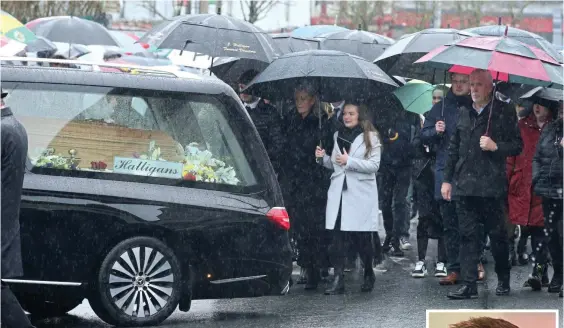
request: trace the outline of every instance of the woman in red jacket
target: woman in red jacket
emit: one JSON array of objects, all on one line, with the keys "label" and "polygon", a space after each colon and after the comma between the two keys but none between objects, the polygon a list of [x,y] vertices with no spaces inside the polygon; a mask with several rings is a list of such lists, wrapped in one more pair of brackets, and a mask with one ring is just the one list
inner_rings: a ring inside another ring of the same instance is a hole
[{"label": "woman in red jacket", "polygon": [[[518,124],[523,142],[523,150],[521,154],[507,159],[507,175],[509,183],[508,195],[509,217],[512,224],[520,225],[522,231],[527,230],[531,237],[531,243],[533,251],[533,262],[537,253],[547,251],[545,246],[544,221],[542,206],[542,199],[533,193],[532,184],[532,161],[539,138],[542,130],[553,118],[551,111],[552,106],[551,102],[535,96],[532,112],[526,117],[520,120]],[[534,263],[533,272],[525,284],[535,290],[540,290],[543,284],[548,284],[547,270],[546,263]]]}]

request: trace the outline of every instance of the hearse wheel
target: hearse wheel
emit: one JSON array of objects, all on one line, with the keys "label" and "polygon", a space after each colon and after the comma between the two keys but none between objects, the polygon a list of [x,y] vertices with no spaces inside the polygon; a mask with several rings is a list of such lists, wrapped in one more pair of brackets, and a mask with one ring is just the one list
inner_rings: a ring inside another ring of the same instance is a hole
[{"label": "hearse wheel", "polygon": [[101,319],[112,325],[125,326],[147,326],[159,324],[171,315],[178,305],[181,295],[181,267],[172,250],[159,240],[148,237],[135,237],[126,240],[115,246],[107,255],[102,263],[94,283],[92,295],[89,300],[93,310]]}]

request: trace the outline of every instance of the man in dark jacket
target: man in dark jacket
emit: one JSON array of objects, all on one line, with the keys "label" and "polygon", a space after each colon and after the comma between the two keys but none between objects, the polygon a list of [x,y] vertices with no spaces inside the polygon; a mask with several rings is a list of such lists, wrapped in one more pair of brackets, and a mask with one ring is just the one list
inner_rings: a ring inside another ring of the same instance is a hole
[{"label": "man in dark jacket", "polygon": [[440,285],[452,285],[457,283],[460,275],[460,261],[459,256],[460,236],[458,226],[458,219],[456,213],[456,207],[454,202],[443,200],[440,189],[443,181],[443,176],[447,155],[448,142],[456,130],[456,124],[458,120],[458,115],[461,108],[471,108],[472,104],[472,100],[469,95],[470,91],[469,76],[460,74],[452,73],[451,78],[452,86],[443,100],[435,104],[427,115],[421,133],[421,138],[422,142],[433,146],[436,151],[435,176],[435,182],[434,187],[435,193],[435,197],[439,202],[440,210],[443,221],[444,234],[447,259],[447,276],[439,280]]},{"label": "man in dark jacket", "polygon": [[[3,99],[7,94],[2,91],[1,110],[1,156],[2,160],[1,169],[1,267],[3,279],[21,277],[23,273],[21,251],[19,213],[24,175],[28,149],[27,134],[24,128],[14,117],[9,107],[5,106]],[[2,282],[1,287],[1,323],[7,327],[33,327],[9,286]]]},{"label": "man in dark jacket", "polygon": [[386,232],[386,236],[382,249],[387,252],[393,246],[393,256],[404,256],[403,251],[411,248],[408,238],[409,220],[409,208],[407,200],[407,196],[411,178],[412,160],[414,156],[414,149],[412,144],[417,124],[419,124],[419,116],[403,110],[392,124],[382,125],[385,131],[380,131],[383,141],[383,149],[380,168],[377,174],[379,201]]},{"label": "man in dark jacket", "polygon": [[504,213],[504,200],[507,196],[506,157],[518,155],[522,149],[522,142],[514,109],[507,104],[492,97],[493,81],[489,71],[475,70],[470,76],[471,95],[473,102],[472,108],[460,111],[455,131],[450,141],[441,192],[444,199],[449,201],[456,196],[456,211],[458,215],[461,241],[460,246],[461,272],[464,285],[458,290],[447,295],[452,299],[465,299],[477,296],[478,263],[482,247],[483,228],[489,233],[498,281],[495,295],[507,295],[510,291],[510,280],[509,245]]},{"label": "man in dark jacket", "polygon": [[[280,174],[280,167],[281,155],[284,143],[283,139],[281,117],[275,107],[267,103],[263,99],[247,94],[241,93],[240,97],[256,128],[259,134],[267,152],[276,174]],[[239,80],[239,89],[243,90],[247,85],[258,73],[256,70],[249,70],[242,75]]]}]

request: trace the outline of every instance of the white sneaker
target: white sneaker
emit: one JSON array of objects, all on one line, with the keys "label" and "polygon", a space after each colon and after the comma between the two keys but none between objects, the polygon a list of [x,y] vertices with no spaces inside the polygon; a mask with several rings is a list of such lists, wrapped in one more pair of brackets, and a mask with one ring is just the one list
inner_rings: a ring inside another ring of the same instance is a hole
[{"label": "white sneaker", "polygon": [[434,276],[437,277],[446,277],[447,275],[447,271],[444,263],[443,262],[440,262],[436,263],[435,273]]},{"label": "white sneaker", "polygon": [[417,278],[422,278],[426,276],[427,275],[427,271],[425,263],[422,261],[418,261],[415,266],[414,270],[412,272],[412,277]]},{"label": "white sneaker", "polygon": [[403,237],[401,237],[400,240],[400,248],[403,250],[410,250],[412,249],[412,245],[407,238]]}]

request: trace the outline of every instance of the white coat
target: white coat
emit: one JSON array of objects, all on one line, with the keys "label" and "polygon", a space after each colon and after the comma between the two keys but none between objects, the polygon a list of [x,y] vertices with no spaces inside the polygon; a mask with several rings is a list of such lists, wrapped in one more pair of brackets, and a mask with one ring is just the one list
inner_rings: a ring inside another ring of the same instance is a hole
[{"label": "white coat", "polygon": [[[372,147],[369,156],[365,159],[365,152],[364,133],[357,136],[351,145],[347,164],[343,167],[336,163],[336,157],[342,153],[337,140],[338,131],[334,135],[334,147],[331,156],[325,155],[323,159],[323,165],[335,171],[331,176],[331,183],[328,193],[328,200],[326,210],[326,229],[334,230],[340,205],[342,199],[341,214],[341,231],[371,232],[378,231],[379,219],[378,193],[377,188],[376,174],[379,168],[382,146],[376,133],[372,133],[371,138]],[[343,191],[343,185],[346,176],[347,189]]]}]

